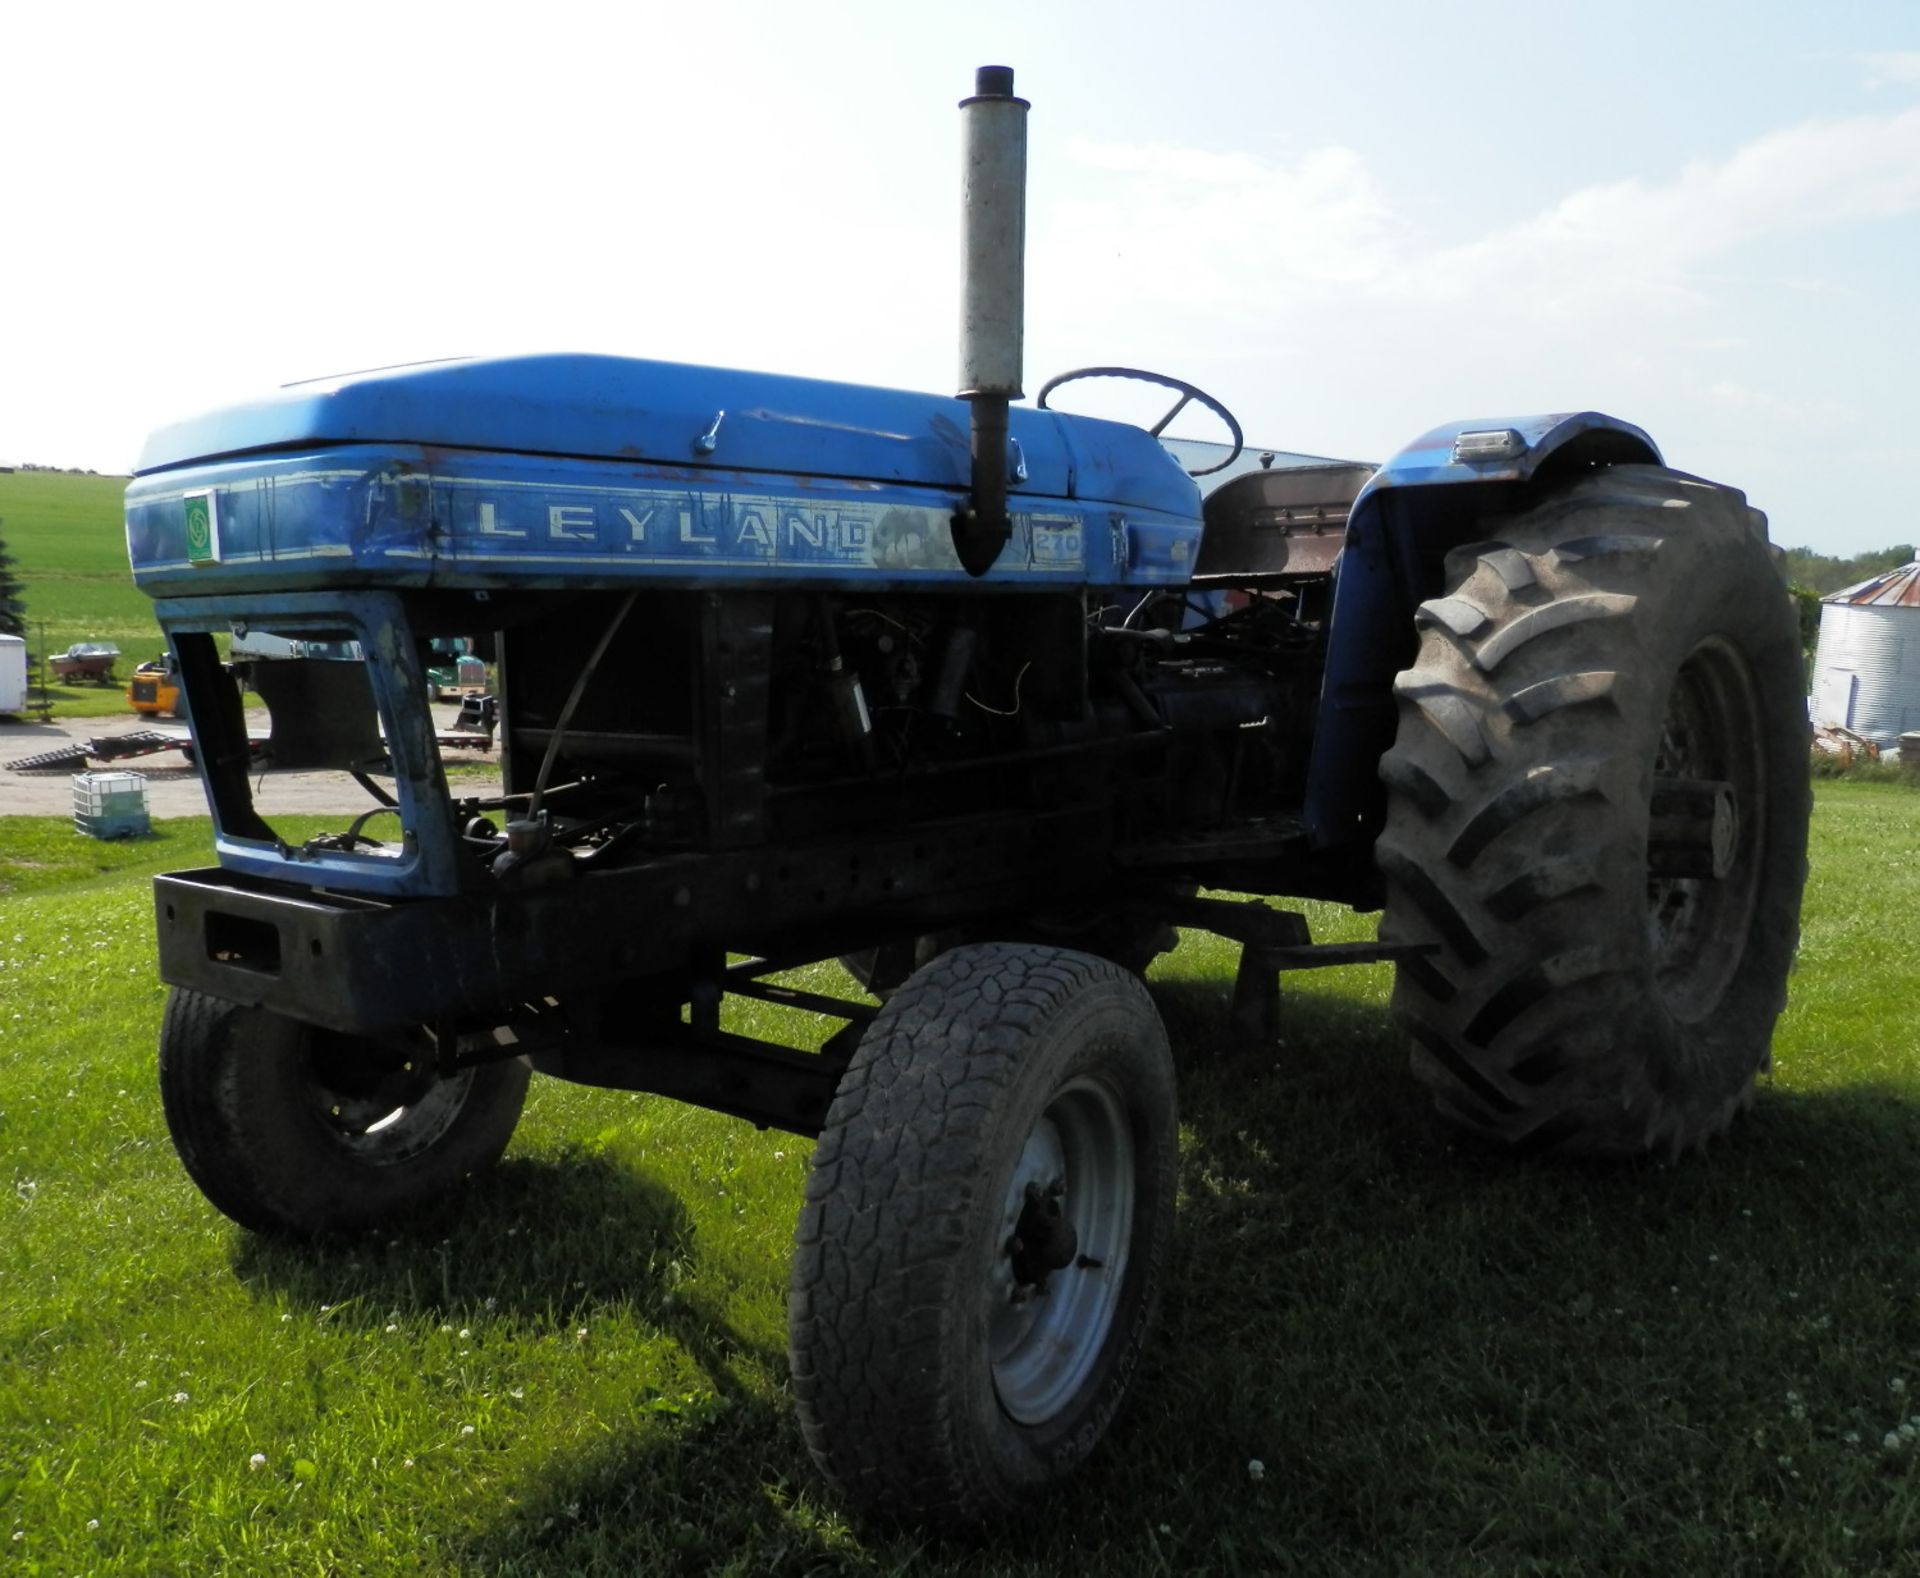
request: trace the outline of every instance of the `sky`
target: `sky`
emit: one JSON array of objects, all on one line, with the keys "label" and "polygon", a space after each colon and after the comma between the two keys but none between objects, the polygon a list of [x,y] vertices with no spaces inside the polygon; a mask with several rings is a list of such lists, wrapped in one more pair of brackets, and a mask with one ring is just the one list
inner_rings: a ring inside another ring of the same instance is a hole
[{"label": "sky", "polygon": [[[300,379],[447,356],[590,350],[952,392],[957,378],[960,100],[981,63],[1009,64],[1030,104],[1025,388],[1075,365],[1141,365],[1200,384],[1266,447],[1378,461],[1442,421],[1597,408],[1647,428],[1673,466],[1744,488],[1782,543],[1845,555],[1920,538],[1920,0],[1670,0],[1571,5],[1028,0],[650,3],[229,5],[182,0],[152,7],[9,6],[0,24],[0,462],[129,471],[151,428]],[[1145,418],[1126,391],[1086,387],[1080,410]]]}]

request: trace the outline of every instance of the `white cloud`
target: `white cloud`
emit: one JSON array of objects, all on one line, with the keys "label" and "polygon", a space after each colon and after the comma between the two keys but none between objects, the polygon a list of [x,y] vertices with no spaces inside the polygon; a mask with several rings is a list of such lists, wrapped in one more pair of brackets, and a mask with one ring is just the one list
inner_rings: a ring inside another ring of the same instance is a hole
[{"label": "white cloud", "polygon": [[1267,316],[1361,293],[1409,303],[1498,302],[1502,311],[1554,323],[1629,304],[1640,312],[1694,309],[1719,286],[1704,270],[1761,239],[1920,213],[1920,107],[1900,113],[1805,122],[1760,137],[1722,158],[1696,160],[1665,180],[1626,179],[1578,188],[1536,213],[1464,243],[1424,247],[1358,154],[1341,146],[1319,149],[1290,162],[1161,146],[1126,147],[1078,141],[1069,150],[1083,177],[1046,209],[1048,233],[1034,253],[1072,259],[1059,292],[1080,313],[1145,301],[1184,320],[1212,320],[1257,308]]},{"label": "white cloud", "polygon": [[1862,54],[1859,58],[1866,71],[1866,82],[1871,89],[1895,85],[1920,84],[1920,51],[1892,51]]},{"label": "white cloud", "polygon": [[1824,398],[1806,399],[1783,398],[1730,379],[1721,379],[1708,389],[1710,400],[1735,413],[1756,414],[1795,424],[1832,428],[1841,427],[1857,420],[1859,414],[1856,408],[1842,401]]},{"label": "white cloud", "polygon": [[1854,297],[1857,293],[1852,287],[1816,278],[1787,278],[1776,281],[1784,288],[1808,296],[1842,299]]},{"label": "white cloud", "polygon": [[[1920,107],[1893,113],[1801,121],[1668,171],[1572,189],[1463,241],[1426,229],[1414,194],[1392,191],[1357,152],[1339,146],[1284,159],[1156,146],[1075,145],[1071,185],[1037,193],[1030,223],[1029,363],[1040,372],[1075,363],[1126,362],[1171,370],[1226,398],[1250,436],[1305,451],[1379,458],[1438,421],[1596,407],[1647,426],[1677,466],[1743,483],[1791,541],[1840,542],[1864,507],[1837,495],[1831,480],[1857,448],[1880,441],[1893,340],[1854,340],[1885,267],[1842,267],[1855,253],[1882,260],[1920,215]],[[1141,411],[1104,408],[1076,392],[1072,407],[1140,420]],[[1805,465],[1807,434],[1818,434],[1822,466]],[[1912,316],[1893,301],[1882,304],[1888,327]],[[1871,238],[1861,228],[1887,221],[1909,228]],[[1210,437],[1204,417],[1177,426]],[[1864,473],[1857,493],[1881,486]]]},{"label": "white cloud", "polygon": [[1393,263],[1398,228],[1385,196],[1357,153],[1344,147],[1324,147],[1285,164],[1242,153],[1219,153],[1163,146],[1122,146],[1075,139],[1067,150],[1073,172],[1056,192],[1036,194],[1043,235],[1030,251],[1037,260],[1061,259],[1061,294],[1085,310],[1138,302],[1143,297],[1212,316],[1316,296],[1329,287],[1348,289],[1377,280]]},{"label": "white cloud", "polygon": [[1920,212],[1920,108],[1893,115],[1807,122],[1762,136],[1723,159],[1694,161],[1665,183],[1626,180],[1578,189],[1533,218],[1421,261],[1412,289],[1446,299],[1501,286],[1550,316],[1576,309],[1592,298],[1630,294],[1647,306],[1694,304],[1703,295],[1696,274],[1703,264],[1761,238]]}]

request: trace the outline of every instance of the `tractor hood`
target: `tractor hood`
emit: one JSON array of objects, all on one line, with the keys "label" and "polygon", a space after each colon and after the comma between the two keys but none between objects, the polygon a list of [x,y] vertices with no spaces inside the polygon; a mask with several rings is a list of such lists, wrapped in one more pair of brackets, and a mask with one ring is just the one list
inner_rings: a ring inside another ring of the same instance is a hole
[{"label": "tractor hood", "polygon": [[[954,398],[753,372],[593,355],[542,355],[423,364],[290,385],[267,397],[211,412],[160,429],[148,440],[136,469],[140,475],[241,456],[355,445],[399,445],[603,460],[698,474],[703,471],[754,472],[964,490],[970,479],[968,407]],[[1016,407],[1010,414],[1010,479],[1014,495],[1101,500],[1128,507],[1192,515],[1198,510],[1195,486],[1150,435],[1123,424]]]}]

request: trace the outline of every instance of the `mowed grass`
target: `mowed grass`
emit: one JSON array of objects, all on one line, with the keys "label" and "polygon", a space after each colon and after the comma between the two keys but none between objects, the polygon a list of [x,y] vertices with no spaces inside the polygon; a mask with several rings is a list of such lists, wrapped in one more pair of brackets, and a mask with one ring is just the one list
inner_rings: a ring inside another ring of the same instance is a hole
[{"label": "mowed grass", "polygon": [[[0,869],[17,868],[0,914],[0,1475],[0,1572],[696,1573],[1853,1572],[1912,1569],[1920,1525],[1920,1391],[1920,1275],[1911,1180],[1920,1134],[1913,1009],[1920,941],[1920,793],[1896,784],[1820,784],[1800,970],[1757,1106],[1730,1140],[1681,1165],[1599,1169],[1516,1163],[1456,1143],[1429,1118],[1386,1017],[1389,972],[1378,967],[1293,978],[1283,1047],[1235,1048],[1222,1022],[1230,950],[1193,937],[1152,978],[1183,1067],[1182,1215],[1158,1338],[1132,1407],[1095,1461],[1047,1511],[970,1550],[848,1524],[809,1468],[786,1395],[783,1303],[789,1238],[810,1145],[667,1102],[540,1081],[506,1161],[430,1222],[318,1247],[268,1243],[231,1226],[199,1198],[170,1152],[151,1072],[162,993],[151,972],[146,874],[205,858],[204,823],[169,825],[166,840],[94,847],[55,821],[0,821]],[[1366,935],[1370,920],[1313,908],[1323,939]]]},{"label": "mowed grass", "polygon": [[45,655],[61,653],[77,641],[111,641],[122,649],[117,686],[51,685],[56,717],[127,714],[124,689],[135,665],[160,653],[165,644],[148,598],[134,587],[127,556],[122,503],[127,477],[41,472],[0,473],[0,540],[15,561],[13,572],[22,583],[27,612],[30,665]]}]

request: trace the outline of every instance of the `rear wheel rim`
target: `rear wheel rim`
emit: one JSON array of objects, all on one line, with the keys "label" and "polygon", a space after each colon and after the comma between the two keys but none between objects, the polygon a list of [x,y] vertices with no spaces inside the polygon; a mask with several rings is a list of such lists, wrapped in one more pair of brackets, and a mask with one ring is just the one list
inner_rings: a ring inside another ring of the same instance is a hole
[{"label": "rear wheel rim", "polygon": [[1722,877],[1650,877],[1647,883],[1647,922],[1656,991],[1667,1010],[1684,1023],[1708,1018],[1726,994],[1744,958],[1756,908],[1764,859],[1762,830],[1766,808],[1763,726],[1755,680],[1745,659],[1733,645],[1717,637],[1699,644],[1682,664],[1669,695],[1654,769],[1656,778],[1720,781],[1730,788],[1736,823],[1730,867]]}]

